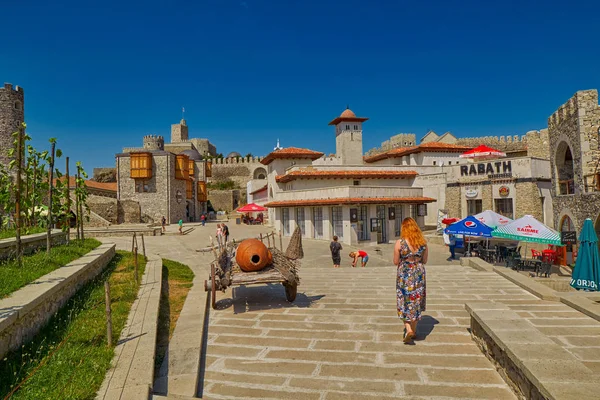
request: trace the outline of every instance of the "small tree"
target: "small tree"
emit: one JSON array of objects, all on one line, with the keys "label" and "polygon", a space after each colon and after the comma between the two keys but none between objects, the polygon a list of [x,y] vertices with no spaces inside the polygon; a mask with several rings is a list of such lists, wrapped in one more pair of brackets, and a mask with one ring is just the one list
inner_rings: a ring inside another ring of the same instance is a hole
[{"label": "small tree", "polygon": [[81,162],[77,161],[76,164],[77,173],[76,171],[76,180],[75,191],[77,214],[78,214],[77,221],[77,230],[78,232],[77,237],[84,241],[83,220],[83,210],[85,209],[88,215],[86,217],[87,221],[89,221],[89,207],[87,204],[87,199],[88,195],[87,188],[85,181],[88,176],[81,164]]}]

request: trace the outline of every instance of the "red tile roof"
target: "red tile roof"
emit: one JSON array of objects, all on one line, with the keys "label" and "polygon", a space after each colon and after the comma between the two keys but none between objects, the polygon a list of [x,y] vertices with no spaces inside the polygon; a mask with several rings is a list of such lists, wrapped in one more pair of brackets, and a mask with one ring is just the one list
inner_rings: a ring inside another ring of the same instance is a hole
[{"label": "red tile roof", "polygon": [[[98,182],[91,180],[86,180],[85,183],[88,188],[108,191],[112,191],[117,192],[117,182],[105,183]],[[69,178],[69,188],[75,188],[75,177],[71,176]],[[62,182],[65,178],[64,177],[60,179]],[[56,182],[56,180],[53,181]]]},{"label": "red tile roof", "polygon": [[419,145],[407,147],[395,148],[386,152],[363,158],[365,162],[370,163],[388,158],[399,157],[415,153],[426,152],[444,152],[461,153],[471,149],[471,147],[437,142],[431,142]]},{"label": "red tile roof", "polygon": [[264,165],[270,164],[273,160],[278,159],[301,159],[308,158],[312,160],[316,160],[324,155],[324,153],[311,150],[303,148],[291,147],[273,151],[260,161]]},{"label": "red tile roof", "polygon": [[363,122],[368,120],[368,118],[357,117],[355,113],[349,109],[345,109],[341,114],[341,115],[330,122],[329,125],[336,125],[343,121],[352,122]]},{"label": "red tile roof", "polygon": [[274,201],[264,204],[265,207],[271,207],[275,208],[280,207],[315,206],[326,206],[364,204],[383,204],[406,203],[421,204],[435,202],[436,199],[425,197],[387,197],[383,198],[379,197],[373,198],[343,198],[321,199],[297,200]]},{"label": "red tile roof", "polygon": [[251,194],[255,194],[262,191],[266,191],[268,187],[268,185],[264,185],[264,186],[256,190],[253,190],[255,191],[248,193]]},{"label": "red tile roof", "polygon": [[296,179],[316,178],[327,179],[343,178],[350,179],[395,179],[415,177],[419,174],[415,171],[372,171],[350,170],[308,170],[304,169],[290,172],[284,175],[280,175],[276,176],[276,181],[283,183],[289,182]]}]

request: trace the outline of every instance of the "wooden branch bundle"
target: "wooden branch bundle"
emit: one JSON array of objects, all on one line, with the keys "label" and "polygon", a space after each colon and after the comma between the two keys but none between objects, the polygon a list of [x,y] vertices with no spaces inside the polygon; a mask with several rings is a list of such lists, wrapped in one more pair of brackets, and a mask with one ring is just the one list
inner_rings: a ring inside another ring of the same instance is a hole
[{"label": "wooden branch bundle", "polygon": [[287,248],[285,254],[289,259],[296,260],[303,258],[302,235],[301,229],[297,226],[291,238]]},{"label": "wooden branch bundle", "polygon": [[290,283],[299,283],[298,268],[298,263],[291,260],[279,250],[275,248],[271,249],[273,257],[273,267],[278,270],[281,275]]}]

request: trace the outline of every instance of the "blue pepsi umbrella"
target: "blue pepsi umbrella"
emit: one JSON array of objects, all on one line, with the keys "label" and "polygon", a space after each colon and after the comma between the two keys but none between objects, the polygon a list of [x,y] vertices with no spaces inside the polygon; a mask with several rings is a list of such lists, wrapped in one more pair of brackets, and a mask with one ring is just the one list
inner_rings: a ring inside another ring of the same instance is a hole
[{"label": "blue pepsi umbrella", "polygon": [[461,235],[468,236],[491,238],[493,229],[483,223],[473,216],[469,216],[465,218],[452,224],[443,231],[447,234]]},{"label": "blue pepsi umbrella", "polygon": [[598,291],[600,275],[600,258],[598,248],[598,238],[595,232],[592,220],[588,218],[584,222],[579,238],[580,244],[576,261],[575,267],[572,274],[570,285],[576,289],[590,291]]}]

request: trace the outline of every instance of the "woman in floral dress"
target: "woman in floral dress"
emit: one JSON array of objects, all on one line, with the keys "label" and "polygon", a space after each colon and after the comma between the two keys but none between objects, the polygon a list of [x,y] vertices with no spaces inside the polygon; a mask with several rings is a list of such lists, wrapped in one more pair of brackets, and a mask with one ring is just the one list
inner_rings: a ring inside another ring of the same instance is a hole
[{"label": "woman in floral dress", "polygon": [[417,331],[417,324],[426,308],[426,281],[425,266],[428,256],[428,250],[426,241],[415,220],[411,218],[407,218],[402,221],[401,232],[401,237],[396,243],[394,249],[394,263],[397,267],[397,281],[396,285],[397,299],[397,309],[398,315],[404,322],[405,328],[404,343],[412,343]]}]

